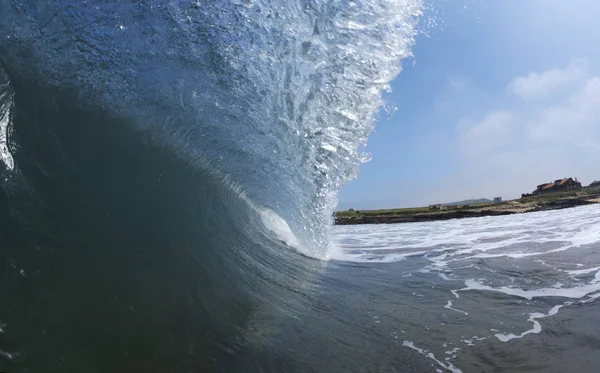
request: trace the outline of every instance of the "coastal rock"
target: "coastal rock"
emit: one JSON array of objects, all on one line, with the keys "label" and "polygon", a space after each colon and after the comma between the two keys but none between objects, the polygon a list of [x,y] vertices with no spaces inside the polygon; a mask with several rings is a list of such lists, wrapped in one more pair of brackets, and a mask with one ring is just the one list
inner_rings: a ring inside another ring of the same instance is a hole
[{"label": "coastal rock", "polygon": [[568,199],[562,199],[551,201],[539,206],[535,207],[532,211],[545,211],[562,209],[569,208],[586,205],[593,204],[594,202],[588,200],[583,198],[572,198]]}]

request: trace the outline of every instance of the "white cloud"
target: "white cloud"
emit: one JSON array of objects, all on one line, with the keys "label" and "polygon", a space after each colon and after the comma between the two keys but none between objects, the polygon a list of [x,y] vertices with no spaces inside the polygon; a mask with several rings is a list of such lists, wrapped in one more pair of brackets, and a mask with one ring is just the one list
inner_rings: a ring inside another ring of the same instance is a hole
[{"label": "white cloud", "polygon": [[461,136],[461,147],[471,152],[479,153],[479,152],[491,150],[502,146],[504,138],[508,135],[514,120],[513,116],[510,112],[504,111],[493,111],[486,115],[484,119],[479,122],[474,124],[470,120],[465,119],[459,123],[458,130]]},{"label": "white cloud", "polygon": [[587,77],[589,78],[574,91],[565,103],[557,103],[548,107],[541,109],[528,125],[529,136],[535,143],[553,142],[557,143],[573,142],[580,146],[593,142],[598,139],[598,124],[600,121],[600,78],[596,77]]},{"label": "white cloud", "polygon": [[461,149],[462,170],[457,176],[468,182],[470,192],[477,196],[483,192],[514,197],[531,190],[539,183],[566,176],[579,177],[585,184],[600,178],[600,168],[597,163],[600,158],[600,78],[589,72],[586,61],[574,60],[568,66],[540,72],[533,72],[525,76],[515,78],[507,87],[508,96],[503,107],[489,111],[478,120],[465,118],[457,125],[458,143]]},{"label": "white cloud", "polygon": [[564,69],[554,69],[540,73],[536,72],[532,72],[526,76],[515,78],[509,85],[509,90],[516,95],[525,100],[535,100],[545,98],[552,95],[561,89],[564,89],[584,79],[587,73],[587,61],[578,59],[573,61]]}]

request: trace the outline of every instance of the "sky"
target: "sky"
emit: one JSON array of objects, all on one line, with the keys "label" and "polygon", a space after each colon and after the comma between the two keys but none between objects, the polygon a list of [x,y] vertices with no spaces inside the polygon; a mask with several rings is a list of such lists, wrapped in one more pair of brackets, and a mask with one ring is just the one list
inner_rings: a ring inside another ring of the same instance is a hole
[{"label": "sky", "polygon": [[[565,177],[577,177],[585,186],[600,178],[600,0],[431,0],[425,2],[425,12],[413,52],[413,57],[403,61],[403,72],[391,83],[392,93],[386,96],[387,103],[398,108],[392,115],[379,114],[375,132],[370,136],[367,148],[373,160],[362,165],[358,178],[343,187],[339,195],[339,208],[385,208],[418,206],[476,198],[518,198],[521,193],[533,191],[538,184]],[[428,28],[423,26],[433,20],[438,25]]]}]

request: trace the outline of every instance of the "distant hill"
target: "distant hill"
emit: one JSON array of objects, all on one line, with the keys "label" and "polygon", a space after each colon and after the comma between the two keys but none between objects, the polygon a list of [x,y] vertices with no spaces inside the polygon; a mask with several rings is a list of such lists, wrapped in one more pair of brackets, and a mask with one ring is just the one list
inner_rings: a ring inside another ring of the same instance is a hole
[{"label": "distant hill", "polygon": [[465,200],[457,202],[447,203],[446,203],[442,205],[449,206],[472,205],[474,204],[493,203],[493,200],[483,198],[479,199],[473,199]]}]

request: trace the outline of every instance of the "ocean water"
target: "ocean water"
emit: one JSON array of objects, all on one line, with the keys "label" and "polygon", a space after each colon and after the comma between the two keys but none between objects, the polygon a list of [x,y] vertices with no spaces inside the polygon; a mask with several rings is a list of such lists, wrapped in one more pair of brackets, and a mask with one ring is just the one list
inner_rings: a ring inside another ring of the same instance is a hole
[{"label": "ocean water", "polygon": [[418,0],[292,1],[22,1],[0,1],[0,372],[304,372],[571,371],[595,371],[598,365],[597,295],[600,287],[598,248],[599,211],[593,206],[557,212],[436,223],[333,228],[332,214],[338,189],[357,175],[360,163],[370,158],[363,150],[389,82],[401,71],[402,59],[409,56],[422,6]]},{"label": "ocean water", "polygon": [[337,285],[344,289],[358,286],[351,295],[345,295],[348,302],[358,297],[368,304],[363,316],[380,335],[382,345],[391,346],[408,362],[415,361],[421,364],[428,360],[431,367],[398,365],[396,371],[505,372],[595,372],[600,366],[600,328],[597,322],[600,303],[600,206],[593,205],[579,208],[507,216],[466,219],[440,222],[336,227],[335,234],[337,245],[332,281],[343,273],[347,283]]}]

